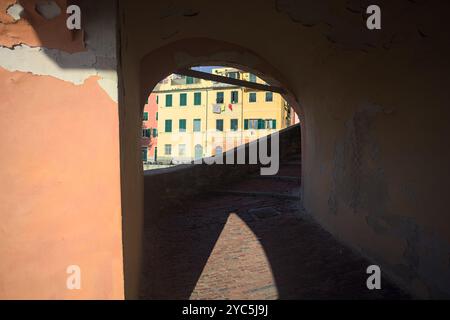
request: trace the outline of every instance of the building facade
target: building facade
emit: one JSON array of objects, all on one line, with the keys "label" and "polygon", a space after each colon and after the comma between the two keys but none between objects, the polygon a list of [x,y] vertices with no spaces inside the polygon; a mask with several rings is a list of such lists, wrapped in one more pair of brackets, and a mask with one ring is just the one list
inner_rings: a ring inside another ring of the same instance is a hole
[{"label": "building facade", "polygon": [[[291,110],[284,99],[279,94],[251,89],[195,78],[172,75],[159,83],[153,92],[156,96],[158,108],[158,161],[164,163],[180,163],[189,162],[195,159],[212,156],[272,133],[291,125]],[[253,75],[233,68],[214,68],[211,73],[215,74],[264,84],[265,82]]]},{"label": "building facade", "polygon": [[142,153],[142,161],[145,163],[149,162],[152,163],[157,161],[157,155],[158,151],[157,146],[158,129],[157,124],[158,110],[158,106],[156,100],[156,95],[152,93],[149,97],[146,105],[144,106],[143,115],[141,147]]}]

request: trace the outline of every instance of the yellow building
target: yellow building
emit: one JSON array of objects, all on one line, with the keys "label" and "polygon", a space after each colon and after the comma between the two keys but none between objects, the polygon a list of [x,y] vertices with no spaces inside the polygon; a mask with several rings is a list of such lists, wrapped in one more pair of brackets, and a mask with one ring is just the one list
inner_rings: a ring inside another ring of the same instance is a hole
[{"label": "yellow building", "polygon": [[[251,89],[195,78],[172,75],[159,83],[154,92],[157,96],[158,112],[157,116],[158,126],[157,161],[165,163],[178,163],[189,162],[195,159],[214,155],[282,129],[289,125],[290,112],[286,102],[279,94]],[[213,74],[266,84],[265,82],[251,74],[232,68],[219,68],[211,70]]]}]

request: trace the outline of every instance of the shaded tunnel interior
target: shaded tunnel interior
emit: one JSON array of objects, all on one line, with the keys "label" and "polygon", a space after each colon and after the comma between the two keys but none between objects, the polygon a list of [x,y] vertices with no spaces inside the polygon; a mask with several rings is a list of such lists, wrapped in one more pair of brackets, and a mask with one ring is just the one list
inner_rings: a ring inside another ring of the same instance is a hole
[{"label": "shaded tunnel interior", "polygon": [[[144,249],[140,295],[142,299],[340,299],[407,299],[408,295],[393,285],[390,280],[383,278],[383,292],[369,291],[366,286],[366,269],[371,263],[336,240],[310,219],[301,215],[300,192],[301,160],[300,146],[294,142],[300,140],[300,126],[296,125],[281,131],[282,157],[278,174],[274,176],[260,176],[258,170],[245,171],[241,168],[228,165],[227,169],[217,169],[228,175],[235,171],[241,174],[227,182],[215,182],[207,168],[197,168],[196,178],[204,180],[203,184],[184,183],[178,188],[174,186],[182,180],[189,181],[194,175],[188,171],[193,167],[164,169],[171,178],[158,180],[158,170],[146,172],[144,178],[148,187],[144,190],[146,198],[144,230]],[[185,187],[198,190],[189,195],[184,194]],[[166,205],[156,210],[159,196]],[[149,186],[160,185],[158,194]],[[213,191],[219,187],[223,191]]]}]

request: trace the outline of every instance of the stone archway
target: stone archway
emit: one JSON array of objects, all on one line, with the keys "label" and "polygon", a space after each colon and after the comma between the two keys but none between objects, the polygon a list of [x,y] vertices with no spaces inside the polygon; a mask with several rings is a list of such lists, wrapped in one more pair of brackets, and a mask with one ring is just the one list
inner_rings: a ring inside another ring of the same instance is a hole
[{"label": "stone archway", "polygon": [[[136,295],[139,285],[138,277],[141,263],[143,208],[136,208],[136,203],[144,203],[143,198],[137,198],[143,191],[143,185],[137,182],[142,176],[142,169],[137,157],[131,156],[139,150],[133,146],[138,145],[140,113],[148,96],[159,81],[177,70],[204,65],[218,65],[234,67],[246,71],[251,72],[270,84],[276,86],[283,87],[286,91],[284,98],[296,111],[300,116],[302,112],[300,104],[290,89],[290,85],[279,71],[274,68],[269,62],[259,56],[250,49],[238,46],[233,44],[205,38],[194,38],[174,42],[149,53],[142,58],[140,64],[140,100],[135,110],[129,110],[133,115],[132,130],[122,131],[127,137],[127,146],[121,145],[129,151],[122,153],[124,157],[134,157],[122,169],[122,187],[125,191],[122,195],[123,215],[124,249],[124,264],[126,284],[126,291],[130,295]],[[142,185],[142,192],[126,195],[126,190]],[[131,210],[132,214],[127,214],[127,210]],[[128,181],[134,181],[131,186]]]}]

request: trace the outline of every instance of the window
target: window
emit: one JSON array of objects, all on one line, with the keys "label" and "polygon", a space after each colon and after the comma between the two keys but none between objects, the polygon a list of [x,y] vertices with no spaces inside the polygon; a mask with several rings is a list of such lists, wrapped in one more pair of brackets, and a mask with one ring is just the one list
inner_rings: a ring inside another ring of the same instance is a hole
[{"label": "window", "polygon": [[142,147],[141,151],[142,150],[141,156],[142,154],[142,160],[143,162],[147,162],[147,147]]},{"label": "window", "polygon": [[216,103],[220,104],[224,103],[224,92],[217,92],[216,95]]},{"label": "window", "polygon": [[167,94],[165,97],[166,101],[165,99],[165,106],[167,107],[171,107],[172,105],[172,94]]},{"label": "window", "polygon": [[187,94],[185,93],[181,93],[180,96],[180,106],[186,106],[187,104]]},{"label": "window", "polygon": [[172,151],[172,145],[170,144],[165,144],[165,155],[171,155]]},{"label": "window", "polygon": [[196,132],[200,132],[201,130],[201,119],[194,119],[193,122],[193,131]]},{"label": "window", "polygon": [[230,130],[233,131],[237,131],[238,129],[238,119],[231,119],[230,122]]},{"label": "window", "polygon": [[268,129],[276,129],[276,120],[272,119],[266,119],[265,122],[265,128]]},{"label": "window", "polygon": [[249,94],[249,102],[254,103],[252,102],[256,102],[256,92],[252,92],[250,93]]},{"label": "window", "polygon": [[142,131],[142,137],[145,138],[149,138],[151,133],[151,131],[152,130],[148,129],[143,128]]},{"label": "window", "polygon": [[202,158],[203,156],[203,149],[202,145],[197,144],[195,147],[195,158],[196,160]]},{"label": "window", "polygon": [[186,132],[186,119],[180,119],[179,122],[179,132]]},{"label": "window", "polygon": [[215,151],[215,155],[219,155],[222,154],[223,150],[221,146],[216,146]]},{"label": "window", "polygon": [[244,128],[245,130],[250,129],[258,129],[258,119],[245,119],[244,122]]},{"label": "window", "polygon": [[265,129],[265,121],[263,119],[259,119],[257,120],[258,122],[258,127],[256,128],[261,129]]},{"label": "window", "polygon": [[153,137],[157,137],[158,136],[158,132],[156,128],[153,128],[152,130],[153,132],[152,133]]},{"label": "window", "polygon": [[156,120],[158,120],[158,112],[156,112]]},{"label": "window", "polygon": [[273,93],[271,92],[266,92],[266,94],[265,101],[268,102],[272,102],[273,100]]},{"label": "window", "polygon": [[253,83],[257,82],[256,77],[255,75],[250,73],[249,76],[249,81],[251,82],[255,82]]},{"label": "window", "polygon": [[195,92],[194,95],[194,105],[199,106],[197,105],[201,105],[201,92]]},{"label": "window", "polygon": [[178,148],[179,154],[179,156],[185,156],[186,152],[186,145],[184,144],[179,144]]},{"label": "window", "polygon": [[234,79],[239,79],[239,73],[237,72],[229,72],[228,71],[227,76]]},{"label": "window", "polygon": [[231,103],[236,104],[234,103],[238,103],[238,91],[232,91],[231,94]]},{"label": "window", "polygon": [[190,76],[186,77],[186,84],[193,84],[194,82],[194,78],[192,77],[188,77]]},{"label": "window", "polygon": [[148,112],[144,112],[143,115],[143,121],[148,121]]},{"label": "window", "polygon": [[172,132],[172,120],[165,120],[165,132]]},{"label": "window", "polygon": [[223,120],[221,119],[217,119],[216,122],[216,130],[219,131],[223,131]]},{"label": "window", "polygon": [[156,95],[156,104],[159,104],[159,95]]}]

